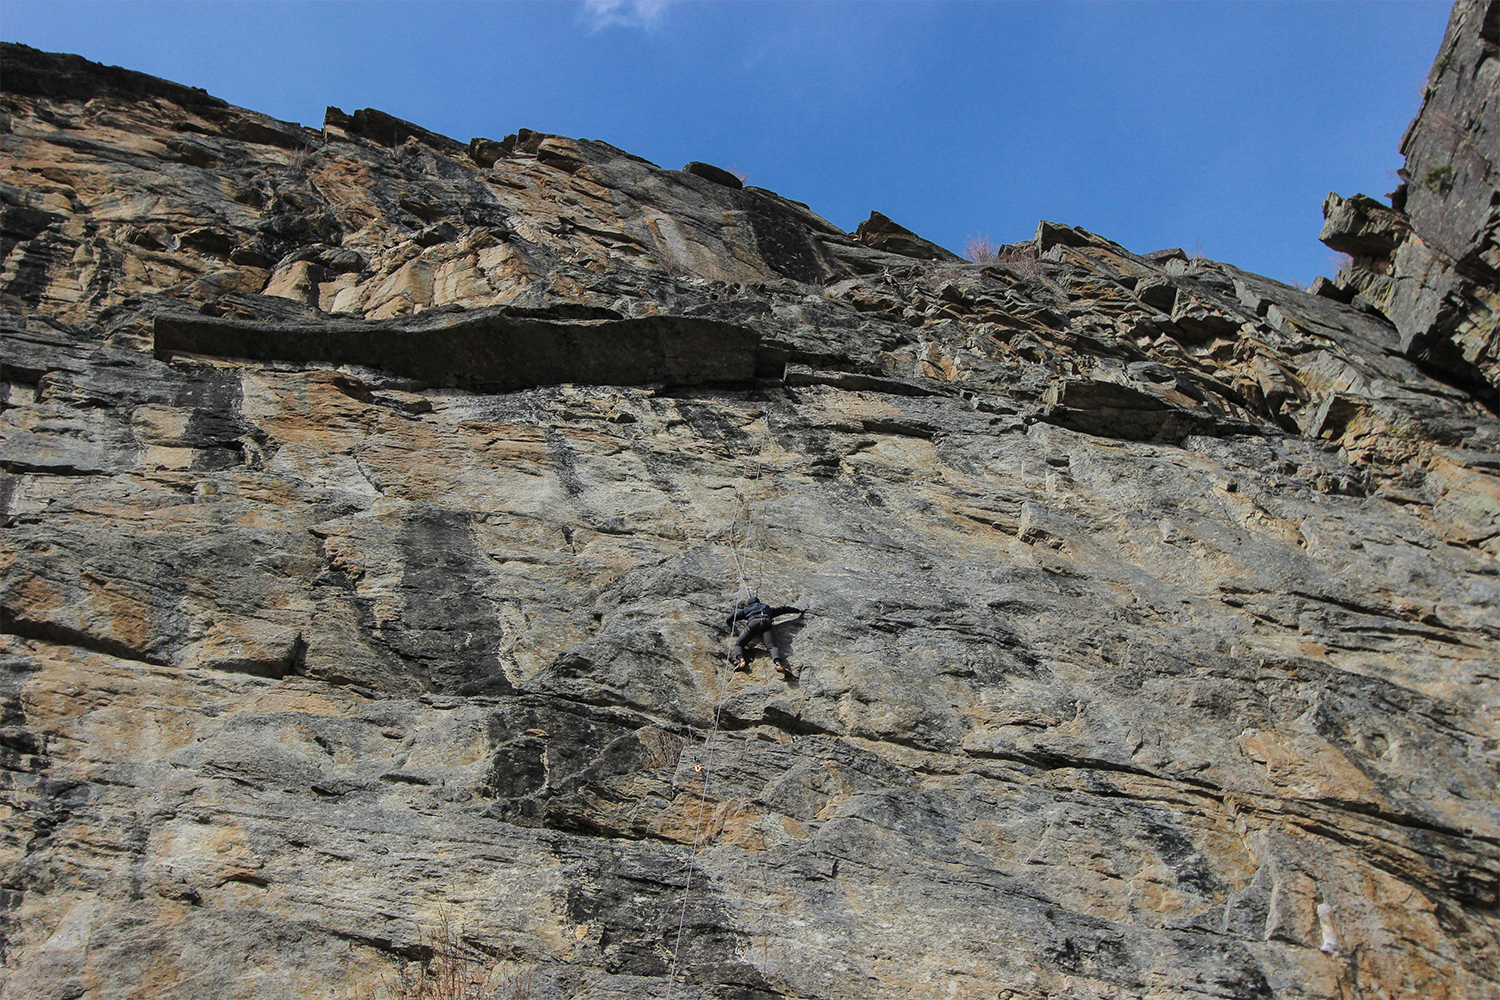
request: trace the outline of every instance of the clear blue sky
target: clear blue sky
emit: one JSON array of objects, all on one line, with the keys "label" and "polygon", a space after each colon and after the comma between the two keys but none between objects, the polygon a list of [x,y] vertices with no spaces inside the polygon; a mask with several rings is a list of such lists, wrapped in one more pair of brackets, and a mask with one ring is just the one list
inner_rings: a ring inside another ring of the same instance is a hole
[{"label": "clear blue sky", "polygon": [[1304,282],[1332,270],[1329,251],[1316,242],[1325,192],[1383,194],[1395,187],[1399,137],[1413,115],[1447,20],[1447,2],[1322,3],[720,2],[603,0],[583,2],[183,3],[0,0],[0,37],[163,76],[282,119],[320,126],[325,106],[374,107],[461,140],[502,136],[520,127],[606,141],[669,168],[697,159],[734,169],[850,230],[873,209],[958,252],[972,235],[1007,242],[1028,238],[1041,218],[1084,226],[1141,253],[1176,245],[1280,279]]}]

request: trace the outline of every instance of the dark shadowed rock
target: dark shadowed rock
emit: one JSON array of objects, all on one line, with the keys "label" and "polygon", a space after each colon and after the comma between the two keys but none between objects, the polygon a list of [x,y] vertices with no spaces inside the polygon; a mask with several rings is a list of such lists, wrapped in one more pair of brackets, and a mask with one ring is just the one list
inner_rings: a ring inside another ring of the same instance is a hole
[{"label": "dark shadowed rock", "polygon": [[1377,259],[1386,259],[1411,234],[1411,224],[1405,215],[1362,194],[1345,200],[1332,192],[1325,200],[1323,209],[1325,224],[1319,238],[1330,248],[1357,258],[1368,258],[1372,263]]},{"label": "dark shadowed rock", "polygon": [[86,101],[98,96],[107,96],[126,101],[160,98],[186,108],[229,109],[227,103],[209,95],[201,88],[189,87],[132,70],[96,63],[76,55],[47,53],[22,44],[8,43],[4,51],[4,90],[11,93],[65,100]]},{"label": "dark shadowed rock", "polygon": [[319,362],[367,366],[428,386],[457,386],[489,393],[564,383],[631,386],[653,384],[672,386],[749,382],[755,374],[759,336],[754,330],[706,318],[683,316],[650,316],[632,319],[551,320],[501,308],[483,310],[427,313],[411,319],[374,322],[323,320],[311,323],[259,323],[181,313],[158,313],[153,324],[155,356],[167,360],[182,353],[264,361]]},{"label": "dark shadowed rock", "polygon": [[464,146],[457,141],[372,108],[356,110],[352,115],[346,115],[336,107],[328,107],[325,112],[324,129],[325,137],[356,136],[393,150],[409,139],[414,139],[424,145],[449,155],[455,155],[464,151]]},{"label": "dark shadowed rock", "polygon": [[738,189],[743,188],[743,181],[733,173],[715,166],[697,161],[691,161],[682,168],[685,172],[699,176],[718,184],[731,188]]},{"label": "dark shadowed rock", "polygon": [[959,257],[894,222],[880,213],[872,211],[870,217],[859,225],[854,235],[856,240],[868,246],[893,254],[927,260],[959,261]]}]

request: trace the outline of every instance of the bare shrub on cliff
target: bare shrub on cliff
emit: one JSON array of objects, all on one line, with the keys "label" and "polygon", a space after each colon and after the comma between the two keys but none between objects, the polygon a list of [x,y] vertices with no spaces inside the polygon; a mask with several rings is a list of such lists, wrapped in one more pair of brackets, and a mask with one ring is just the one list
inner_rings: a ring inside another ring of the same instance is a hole
[{"label": "bare shrub on cliff", "polygon": [[1008,246],[995,244],[986,236],[970,238],[965,246],[963,256],[969,261],[982,264],[998,264],[1011,273],[1023,277],[1035,277],[1041,273],[1041,268],[1035,249],[1025,244]]},{"label": "bare shrub on cliff", "polygon": [[947,281],[951,281],[961,275],[961,264],[945,261],[926,261],[913,272],[929,284],[937,285]]},{"label": "bare shrub on cliff", "polygon": [[638,737],[643,746],[642,765],[646,770],[653,770],[664,767],[675,767],[683,749],[694,741],[682,736],[654,729],[640,731]]},{"label": "bare shrub on cliff", "polygon": [[1007,267],[1013,272],[1024,277],[1035,277],[1042,273],[1041,263],[1034,251],[1014,250],[998,255],[995,262]]},{"label": "bare shrub on cliff", "polygon": [[436,926],[421,933],[426,957],[405,967],[394,980],[383,979],[381,989],[362,988],[352,995],[351,1000],[531,1000],[535,992],[537,978],[533,969],[525,969],[507,976],[481,951],[464,940],[461,926],[445,910],[439,914]]},{"label": "bare shrub on cliff", "polygon": [[997,248],[989,263],[998,267],[1015,276],[1025,278],[1039,277],[1044,271],[1034,248],[1025,245],[1017,246]]},{"label": "bare shrub on cliff", "polygon": [[999,249],[986,235],[979,237],[971,237],[965,245],[963,255],[967,260],[977,263],[988,263],[996,260]]},{"label": "bare shrub on cliff", "polygon": [[669,248],[658,246],[648,249],[648,255],[658,271],[670,277],[677,279],[684,279],[692,277],[692,271],[674,256]]}]

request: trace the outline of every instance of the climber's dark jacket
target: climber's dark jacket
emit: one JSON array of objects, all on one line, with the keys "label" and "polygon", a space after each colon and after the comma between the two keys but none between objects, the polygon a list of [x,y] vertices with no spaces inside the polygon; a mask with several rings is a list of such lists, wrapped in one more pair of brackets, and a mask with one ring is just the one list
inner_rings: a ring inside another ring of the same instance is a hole
[{"label": "climber's dark jacket", "polygon": [[745,607],[735,611],[726,617],[726,624],[732,632],[737,621],[745,622],[745,626],[735,639],[731,657],[737,665],[745,661],[745,645],[757,637],[761,637],[774,663],[780,666],[785,667],[776,634],[772,625],[774,618],[784,614],[803,613],[801,609],[788,606],[772,608],[757,599]]},{"label": "climber's dark jacket", "polygon": [[750,604],[733,612],[726,617],[726,627],[733,631],[736,620],[750,622],[760,618],[771,620],[785,614],[801,613],[801,609],[789,606],[773,608],[758,600],[753,600]]}]

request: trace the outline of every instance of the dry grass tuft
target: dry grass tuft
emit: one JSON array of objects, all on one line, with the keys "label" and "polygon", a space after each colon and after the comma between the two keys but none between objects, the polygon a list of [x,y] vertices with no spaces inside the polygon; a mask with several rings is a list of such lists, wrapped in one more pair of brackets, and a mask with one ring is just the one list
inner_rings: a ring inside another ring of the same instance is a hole
[{"label": "dry grass tuft", "polygon": [[1028,244],[996,245],[986,236],[972,238],[966,243],[963,255],[969,262],[998,265],[1013,275],[1021,277],[1037,277],[1043,272],[1034,248]]},{"label": "dry grass tuft", "polygon": [[439,914],[437,926],[421,935],[427,957],[407,965],[394,979],[383,978],[380,989],[362,988],[352,995],[351,1000],[531,1000],[536,990],[535,970],[527,969],[507,975],[482,951],[464,939],[461,926],[445,911]]},{"label": "dry grass tuft", "polygon": [[684,748],[694,742],[686,737],[655,729],[644,729],[637,734],[643,747],[642,764],[647,771],[665,767],[675,767]]}]

